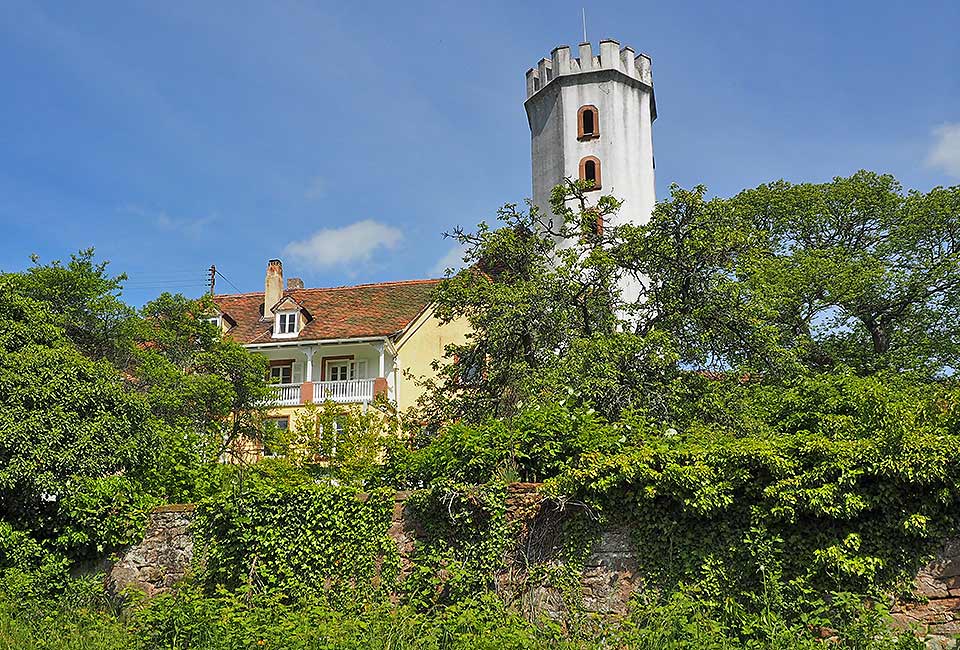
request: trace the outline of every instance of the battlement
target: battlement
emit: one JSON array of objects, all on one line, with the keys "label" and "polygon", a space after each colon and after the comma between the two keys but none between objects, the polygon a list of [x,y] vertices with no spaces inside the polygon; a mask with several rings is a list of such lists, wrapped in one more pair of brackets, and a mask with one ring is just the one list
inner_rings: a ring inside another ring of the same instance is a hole
[{"label": "battlement", "polygon": [[551,58],[541,59],[535,67],[526,72],[527,98],[531,97],[557,77],[606,70],[617,70],[642,83],[652,87],[652,65],[650,57],[642,53],[637,55],[630,46],[621,47],[618,41],[610,39],[600,41],[600,54],[594,57],[591,43],[581,43],[578,50],[579,58],[572,58],[570,46],[560,46],[551,51]]}]

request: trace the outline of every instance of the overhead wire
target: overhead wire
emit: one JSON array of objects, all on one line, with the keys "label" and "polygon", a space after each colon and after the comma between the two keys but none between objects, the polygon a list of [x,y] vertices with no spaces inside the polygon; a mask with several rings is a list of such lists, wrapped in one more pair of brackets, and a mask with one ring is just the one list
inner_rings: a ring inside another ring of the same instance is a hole
[{"label": "overhead wire", "polygon": [[[169,288],[193,288],[210,287],[210,281],[208,275],[212,269],[197,270],[193,269],[152,269],[140,271],[126,271],[127,280],[122,281],[123,289],[136,290],[160,289]],[[243,291],[218,269],[214,269],[215,274],[239,293]]]},{"label": "overhead wire", "polygon": [[224,280],[239,293],[243,293],[241,289],[238,287],[231,281],[218,269],[215,269],[216,274]]}]

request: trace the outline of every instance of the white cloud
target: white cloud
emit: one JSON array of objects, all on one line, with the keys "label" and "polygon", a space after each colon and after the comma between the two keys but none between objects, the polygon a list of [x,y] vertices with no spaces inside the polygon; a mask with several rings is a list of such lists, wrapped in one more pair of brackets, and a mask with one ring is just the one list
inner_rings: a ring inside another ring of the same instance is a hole
[{"label": "white cloud", "polygon": [[344,263],[370,260],[377,249],[395,249],[402,239],[402,233],[396,228],[368,219],[339,228],[321,229],[305,240],[290,242],[285,248],[284,253],[304,265],[316,269],[321,269]]},{"label": "white cloud", "polygon": [[458,244],[449,250],[443,257],[439,259],[429,272],[431,277],[439,277],[443,276],[448,268],[452,268],[459,271],[464,265],[463,256],[465,252],[465,247]]},{"label": "white cloud", "polygon": [[933,146],[928,155],[927,162],[929,166],[938,168],[953,177],[960,178],[960,122],[959,123],[945,124],[935,128],[933,132],[935,139]]}]

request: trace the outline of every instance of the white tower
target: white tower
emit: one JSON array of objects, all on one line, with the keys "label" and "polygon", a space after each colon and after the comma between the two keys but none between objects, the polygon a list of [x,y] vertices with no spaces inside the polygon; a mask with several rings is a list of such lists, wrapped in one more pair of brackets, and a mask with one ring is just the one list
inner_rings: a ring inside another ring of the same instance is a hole
[{"label": "white tower", "polygon": [[552,215],[549,204],[551,190],[565,178],[595,179],[595,196],[612,195],[624,202],[616,221],[623,223],[643,223],[648,220],[655,203],[652,123],[656,114],[650,58],[644,54],[636,55],[630,47],[621,48],[616,40],[602,40],[599,55],[594,57],[590,43],[579,44],[579,58],[571,58],[569,46],[559,47],[526,73],[527,95],[525,106],[531,131],[532,155],[533,201],[547,215]]}]

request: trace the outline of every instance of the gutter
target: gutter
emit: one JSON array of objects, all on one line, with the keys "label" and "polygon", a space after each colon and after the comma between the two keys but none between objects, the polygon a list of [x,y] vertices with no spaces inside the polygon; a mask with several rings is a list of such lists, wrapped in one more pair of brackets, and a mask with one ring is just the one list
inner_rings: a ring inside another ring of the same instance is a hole
[{"label": "gutter", "polygon": [[288,341],[280,342],[260,343],[242,344],[242,347],[250,349],[262,349],[292,347],[302,347],[310,345],[342,344],[345,343],[359,343],[382,342],[390,348],[393,347],[389,337],[387,336],[380,336],[376,337],[349,338],[329,339],[319,339]]}]

